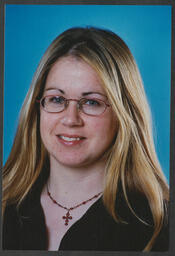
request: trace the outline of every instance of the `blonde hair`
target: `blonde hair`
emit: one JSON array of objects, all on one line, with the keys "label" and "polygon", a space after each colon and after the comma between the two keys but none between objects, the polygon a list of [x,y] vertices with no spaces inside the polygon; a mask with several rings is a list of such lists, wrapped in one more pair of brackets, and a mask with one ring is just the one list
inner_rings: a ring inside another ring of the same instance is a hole
[{"label": "blonde hair", "polygon": [[110,213],[116,221],[122,221],[116,210],[115,206],[120,184],[127,204],[133,214],[139,218],[132,207],[128,195],[132,192],[142,193],[148,201],[152,213],[154,225],[154,232],[144,250],[149,251],[152,247],[156,238],[160,231],[166,214],[166,211],[164,202],[168,200],[168,186],[158,161],[155,150],[152,133],[152,127],[149,107],[147,103],[142,81],[137,66],[129,49],[120,37],[110,31],[90,27],[92,28],[73,28],[64,32],[54,40],[45,53],[36,71],[30,88],[25,100],[21,111],[19,123],[14,142],[10,155],[3,169],[3,211],[7,205],[14,203],[20,204],[27,194],[38,177],[43,167],[49,169],[49,164],[48,155],[41,140],[39,130],[39,108],[35,100],[42,97],[47,75],[52,66],[59,58],[67,56],[73,56],[84,61],[94,68],[101,78],[102,84],[118,121],[118,129],[115,141],[108,153],[108,159],[106,169],[106,181],[103,199],[105,205]]}]

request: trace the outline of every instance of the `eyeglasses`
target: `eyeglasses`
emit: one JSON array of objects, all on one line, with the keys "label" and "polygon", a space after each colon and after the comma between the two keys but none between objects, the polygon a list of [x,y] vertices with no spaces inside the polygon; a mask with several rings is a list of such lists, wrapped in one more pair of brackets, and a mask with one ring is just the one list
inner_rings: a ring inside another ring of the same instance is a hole
[{"label": "eyeglasses", "polygon": [[98,116],[104,113],[107,107],[109,107],[111,106],[104,101],[100,99],[94,98],[86,99],[88,98],[81,98],[80,100],[74,99],[67,99],[62,96],[56,95],[47,95],[49,96],[45,96],[39,100],[41,106],[46,112],[53,113],[58,113],[64,111],[68,106],[70,101],[76,101],[78,110],[82,111],[84,114],[92,116]]}]

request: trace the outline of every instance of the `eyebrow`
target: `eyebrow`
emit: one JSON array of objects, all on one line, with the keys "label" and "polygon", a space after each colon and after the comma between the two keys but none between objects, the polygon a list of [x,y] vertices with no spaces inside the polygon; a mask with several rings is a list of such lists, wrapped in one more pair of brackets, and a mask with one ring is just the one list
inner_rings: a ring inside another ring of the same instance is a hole
[{"label": "eyebrow", "polygon": [[[92,94],[99,94],[106,97],[107,96],[99,92],[88,91],[90,92],[84,92],[80,95],[85,96]],[[57,88],[49,88],[47,89],[46,90],[46,91],[53,90],[57,90],[61,92],[63,94],[65,94],[65,91],[61,89]]]},{"label": "eyebrow", "polygon": [[105,96],[105,95],[99,92],[86,92],[82,93],[82,96],[86,96],[92,94],[99,94],[103,96]]},{"label": "eyebrow", "polygon": [[64,94],[66,93],[62,90],[58,88],[49,88],[44,91],[54,90],[57,90],[61,92],[63,94]]}]

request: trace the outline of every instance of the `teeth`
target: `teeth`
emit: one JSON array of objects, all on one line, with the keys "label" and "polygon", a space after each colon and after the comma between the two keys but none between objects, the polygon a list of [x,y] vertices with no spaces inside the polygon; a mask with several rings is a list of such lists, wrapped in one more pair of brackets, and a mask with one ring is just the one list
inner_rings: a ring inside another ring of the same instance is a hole
[{"label": "teeth", "polygon": [[80,140],[80,138],[73,138],[62,136],[59,137],[67,141],[71,141]]}]

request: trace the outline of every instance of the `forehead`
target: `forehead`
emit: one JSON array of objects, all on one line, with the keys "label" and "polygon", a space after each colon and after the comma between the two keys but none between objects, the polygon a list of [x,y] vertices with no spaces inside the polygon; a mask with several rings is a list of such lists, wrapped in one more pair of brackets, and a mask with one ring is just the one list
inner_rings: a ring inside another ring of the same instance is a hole
[{"label": "forehead", "polygon": [[87,91],[94,91],[105,94],[103,87],[102,89],[102,82],[99,76],[95,70],[88,64],[84,61],[70,56],[68,57],[64,57],[55,62],[48,74],[46,81],[45,88],[45,90],[54,89],[60,89],[66,91],[64,92],[68,92],[71,90],[78,90],[82,92]]}]

